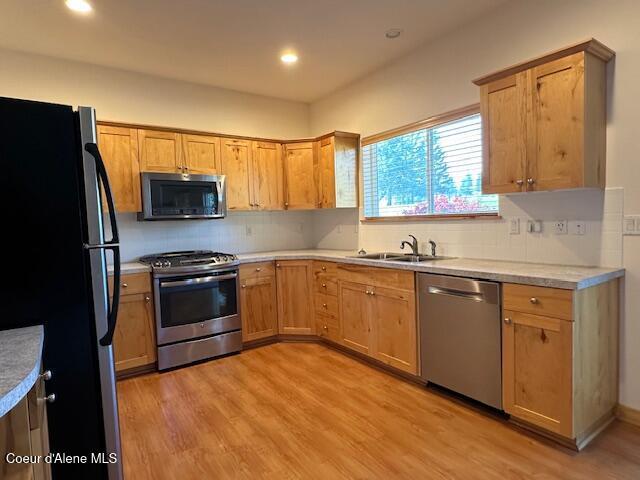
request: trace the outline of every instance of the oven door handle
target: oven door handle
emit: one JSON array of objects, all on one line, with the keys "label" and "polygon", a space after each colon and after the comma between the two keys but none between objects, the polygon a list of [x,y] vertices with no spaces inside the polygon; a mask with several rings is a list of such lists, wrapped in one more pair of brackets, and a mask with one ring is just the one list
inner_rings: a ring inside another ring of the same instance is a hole
[{"label": "oven door handle", "polygon": [[236,273],[232,273],[223,275],[202,277],[176,281],[160,282],[160,287],[174,287],[192,285],[197,285],[210,283],[214,283],[218,281],[224,280],[233,279],[237,278],[238,274]]}]

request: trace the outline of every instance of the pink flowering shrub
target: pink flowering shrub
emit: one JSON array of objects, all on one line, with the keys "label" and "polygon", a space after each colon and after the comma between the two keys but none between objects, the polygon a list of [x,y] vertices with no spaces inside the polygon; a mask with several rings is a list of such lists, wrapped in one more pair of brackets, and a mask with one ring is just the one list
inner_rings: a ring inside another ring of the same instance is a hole
[{"label": "pink flowering shrub", "polygon": [[480,205],[478,201],[465,196],[461,196],[457,195],[450,197],[446,195],[435,195],[433,212],[429,212],[429,202],[420,202],[409,208],[401,210],[403,215],[427,215],[431,213],[435,214],[450,213],[468,213],[477,211],[480,209]]}]

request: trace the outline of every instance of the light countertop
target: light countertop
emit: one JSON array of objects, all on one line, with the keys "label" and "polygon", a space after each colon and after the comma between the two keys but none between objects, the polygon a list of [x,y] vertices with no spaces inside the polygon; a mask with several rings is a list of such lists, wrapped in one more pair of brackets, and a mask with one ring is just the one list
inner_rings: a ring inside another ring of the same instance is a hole
[{"label": "light countertop", "polygon": [[42,325],[22,328],[0,331],[0,417],[4,416],[11,409],[26,395],[36,382],[40,371],[44,333]]},{"label": "light countertop", "polygon": [[[384,261],[350,257],[357,254],[354,251],[310,249],[308,250],[289,250],[238,254],[240,263],[294,259],[316,259],[377,267],[398,269],[503,282],[542,286],[573,290],[582,289],[624,276],[625,270],[621,268],[568,266],[481,259],[453,258],[415,263]],[[145,272],[151,271],[148,266],[136,262],[122,263],[122,274]]]}]

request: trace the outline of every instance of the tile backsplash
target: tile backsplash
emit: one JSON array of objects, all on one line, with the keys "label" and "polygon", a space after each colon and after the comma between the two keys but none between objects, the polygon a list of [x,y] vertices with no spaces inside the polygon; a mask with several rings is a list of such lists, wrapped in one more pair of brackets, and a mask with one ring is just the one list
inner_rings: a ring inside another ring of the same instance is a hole
[{"label": "tile backsplash", "polygon": [[[590,190],[530,193],[500,197],[500,219],[446,220],[419,222],[377,223],[359,224],[359,209],[273,212],[231,212],[225,219],[215,220],[138,222],[134,214],[119,214],[122,261],[131,261],[145,254],[182,249],[208,249],[237,253],[286,249],[318,248],[355,250],[361,248],[371,251],[399,251],[400,242],[412,234],[419,238],[421,251],[428,251],[427,240],[432,239],[438,243],[438,254],[451,256],[576,265],[622,266],[622,249],[623,189],[611,188],[604,191]],[[555,234],[554,223],[559,220],[579,221],[585,224],[585,235]],[[541,233],[530,233],[526,231],[527,220],[539,220],[543,227]],[[516,218],[520,220],[520,234],[509,234],[509,221]]]}]

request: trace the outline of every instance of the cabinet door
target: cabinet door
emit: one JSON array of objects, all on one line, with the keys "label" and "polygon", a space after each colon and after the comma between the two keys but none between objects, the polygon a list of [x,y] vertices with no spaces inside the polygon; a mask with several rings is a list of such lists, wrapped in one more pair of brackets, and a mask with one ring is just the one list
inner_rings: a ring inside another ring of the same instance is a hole
[{"label": "cabinet door", "polygon": [[529,190],[550,190],[582,187],[584,170],[584,53],[582,52],[535,67],[528,71],[532,104],[529,109],[528,129],[527,178],[533,182],[528,185]]},{"label": "cabinet door", "polygon": [[262,210],[278,210],[284,208],[283,165],[282,152],[282,148],[281,144],[269,142],[262,142],[254,141],[252,155],[252,169],[254,200],[255,206]]},{"label": "cabinet door", "polygon": [[521,313],[505,310],[502,334],[503,338],[503,401],[505,411],[515,417],[568,438],[573,438],[572,411],[572,348],[573,322],[542,316]]},{"label": "cabinet door", "polygon": [[330,137],[325,139],[320,140],[319,145],[318,164],[319,186],[319,202],[321,208],[335,208],[336,206],[335,152],[334,137]]},{"label": "cabinet door", "polygon": [[150,292],[145,294],[126,295],[121,297],[118,315],[118,320],[113,342],[114,348],[115,366],[116,372],[155,363],[156,357],[155,324]]},{"label": "cabinet door", "polygon": [[389,365],[414,374],[418,373],[417,353],[416,318],[415,294],[411,292],[384,288],[372,288],[371,302],[373,301],[371,319],[372,325],[373,355],[379,360]]},{"label": "cabinet door", "polygon": [[141,210],[140,174],[140,167],[138,157],[138,131],[134,129],[102,125],[98,125],[97,130],[99,147],[108,173],[110,184],[114,198],[116,210],[120,212],[137,212]]},{"label": "cabinet door", "polygon": [[285,158],[284,162],[285,186],[285,207],[288,209],[316,209],[318,204],[317,195],[316,156],[315,152],[316,148],[314,142],[304,142],[285,145]]},{"label": "cabinet door", "polygon": [[312,288],[312,263],[308,261],[281,261],[276,264],[279,332],[283,334],[306,334],[310,335],[315,333],[315,327]]},{"label": "cabinet door", "polygon": [[338,289],[339,315],[341,326],[341,340],[344,345],[357,351],[366,354],[371,354],[371,345],[370,336],[371,330],[370,323],[371,315],[370,288],[363,284],[339,281]]},{"label": "cabinet door", "polygon": [[522,72],[481,86],[480,92],[481,100],[481,112],[483,147],[483,160],[482,191],[486,194],[495,194],[525,191],[526,187],[525,176],[526,140],[526,73]]},{"label": "cabinet door", "polygon": [[252,196],[250,164],[251,162],[251,146],[249,141],[230,139],[223,139],[221,147],[222,167],[223,172],[226,176],[226,186],[227,208],[230,210],[248,210],[252,209],[254,202]]},{"label": "cabinet door", "polygon": [[180,172],[183,166],[182,152],[180,142],[180,134],[172,132],[140,129],[138,134],[140,157],[140,171],[173,173]]},{"label": "cabinet door", "polygon": [[220,173],[220,139],[216,137],[200,135],[182,134],[182,146],[185,166],[188,173],[197,174],[211,175]]},{"label": "cabinet door", "polygon": [[241,279],[241,298],[242,336],[244,342],[277,335],[278,331],[277,312],[276,280],[275,277],[259,278]]}]

